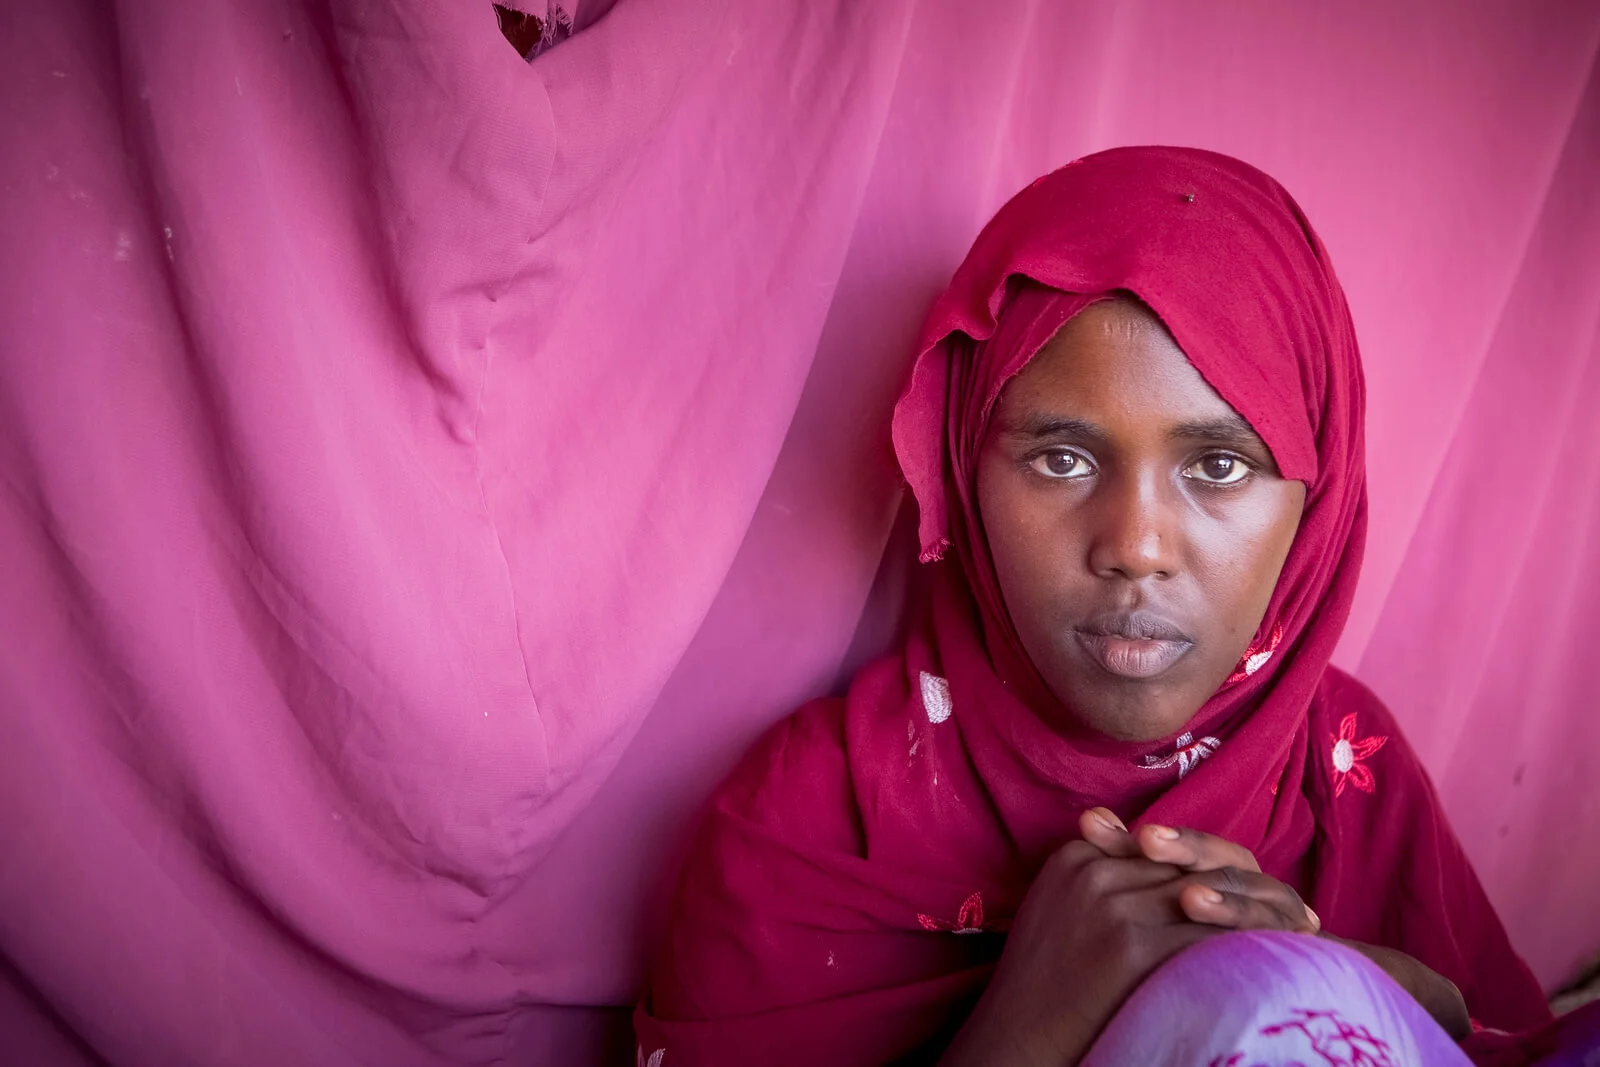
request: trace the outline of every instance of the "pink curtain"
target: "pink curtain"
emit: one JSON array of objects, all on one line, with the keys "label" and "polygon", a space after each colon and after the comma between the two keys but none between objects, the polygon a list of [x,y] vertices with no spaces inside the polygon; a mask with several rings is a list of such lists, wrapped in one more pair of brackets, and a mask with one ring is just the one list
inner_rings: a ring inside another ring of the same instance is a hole
[{"label": "pink curtain", "polygon": [[1518,944],[1548,982],[1600,947],[1600,711],[1588,676],[1600,625],[1600,117],[1600,7],[1573,2],[1308,6],[925,0],[628,0],[576,5],[574,36],[525,65],[499,34],[488,2],[58,3],[0,11],[0,709],[0,1044],[16,1062],[149,1064],[564,1063],[603,1056],[608,1006],[631,1000],[673,852],[697,802],[757,731],[887,642],[909,559],[886,421],[919,317],[989,212],[1030,178],[1077,155],[1119,143],[1191,143],[1240,155],[1283,180],[1317,222],[1345,279],[1368,361],[1373,532],[1361,597],[1339,657],[1389,700],[1423,754]]}]

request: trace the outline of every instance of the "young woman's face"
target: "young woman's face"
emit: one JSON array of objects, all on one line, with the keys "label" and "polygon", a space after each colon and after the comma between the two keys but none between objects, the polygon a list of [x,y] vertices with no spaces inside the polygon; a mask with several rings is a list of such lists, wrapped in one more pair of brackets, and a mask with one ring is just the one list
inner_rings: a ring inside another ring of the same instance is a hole
[{"label": "young woman's face", "polygon": [[1069,715],[1096,731],[1123,740],[1155,740],[1178,732],[1235,669],[1259,626],[1298,527],[1305,499],[1304,483],[1281,479],[1269,450],[1244,420],[1203,380],[1157,318],[1137,301],[1115,300],[1093,304],[1071,320],[1001,392],[978,465],[978,503],[1005,603],[1024,648]]}]

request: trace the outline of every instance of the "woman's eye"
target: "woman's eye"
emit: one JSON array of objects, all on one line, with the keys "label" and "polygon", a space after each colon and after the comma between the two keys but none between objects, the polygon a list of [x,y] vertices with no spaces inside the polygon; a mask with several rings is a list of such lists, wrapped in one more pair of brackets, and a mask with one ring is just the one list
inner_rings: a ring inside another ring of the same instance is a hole
[{"label": "woman's eye", "polygon": [[1186,476],[1210,484],[1224,485],[1235,484],[1243,480],[1250,472],[1250,467],[1240,458],[1224,453],[1212,453],[1201,458],[1185,472]]},{"label": "woman's eye", "polygon": [[1085,457],[1071,451],[1055,451],[1042,454],[1033,459],[1030,465],[1035,471],[1047,477],[1058,479],[1079,478],[1091,473],[1093,469]]}]

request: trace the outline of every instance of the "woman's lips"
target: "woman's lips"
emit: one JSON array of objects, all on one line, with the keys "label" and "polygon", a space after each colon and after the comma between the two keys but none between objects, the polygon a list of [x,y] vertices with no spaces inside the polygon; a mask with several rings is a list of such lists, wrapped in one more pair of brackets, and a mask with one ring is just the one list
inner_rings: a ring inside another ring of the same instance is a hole
[{"label": "woman's lips", "polygon": [[1114,634],[1101,634],[1076,631],[1075,636],[1080,644],[1095,662],[1110,674],[1129,679],[1147,679],[1157,676],[1168,669],[1194,646],[1189,640],[1133,638]]}]

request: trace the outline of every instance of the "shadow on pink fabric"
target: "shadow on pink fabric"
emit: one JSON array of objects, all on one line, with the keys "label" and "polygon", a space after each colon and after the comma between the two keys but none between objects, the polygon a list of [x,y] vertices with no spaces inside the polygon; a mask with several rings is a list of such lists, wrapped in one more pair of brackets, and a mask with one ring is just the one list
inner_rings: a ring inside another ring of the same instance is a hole
[{"label": "shadow on pink fabric", "polygon": [[579,2],[573,36],[526,65],[505,42],[488,2],[62,3],[8,5],[0,20],[0,693],[0,1037],[13,1060],[43,1064],[469,1064],[591,1062],[637,988],[643,943],[659,917],[658,878],[690,813],[759,731],[887,645],[896,611],[897,474],[884,441],[916,325],[984,219],[1029,177],[1113,143],[1196,143],[1251,160],[1295,189],[1339,260],[1368,363],[1372,520],[1367,563],[1337,663],[1356,669],[1402,718],[1520,948],[1548,984],[1600,944],[1595,850],[1600,723],[1589,711],[1600,565],[1587,549],[1597,516],[1600,272],[1600,13],[1584,2],[1370,5],[1339,14],[1009,1],[983,10],[952,0]]}]

